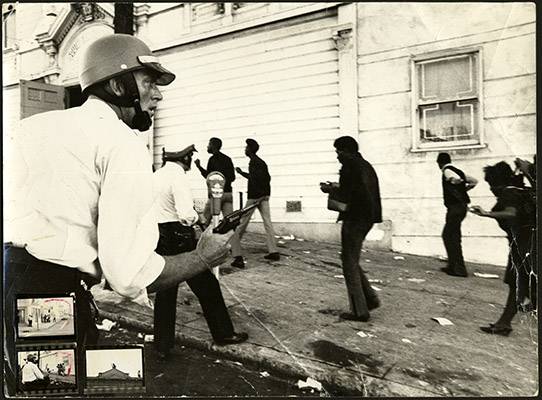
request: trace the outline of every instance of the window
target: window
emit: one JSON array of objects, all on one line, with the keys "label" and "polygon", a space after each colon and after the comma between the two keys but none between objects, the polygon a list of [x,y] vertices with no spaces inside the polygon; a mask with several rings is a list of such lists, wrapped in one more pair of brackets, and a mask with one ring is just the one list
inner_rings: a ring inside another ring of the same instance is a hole
[{"label": "window", "polygon": [[479,50],[474,51],[428,57],[416,57],[413,61],[413,128],[414,136],[413,150],[451,149],[455,148],[478,147],[482,146],[481,89],[480,56]]},{"label": "window", "polygon": [[15,10],[14,5],[10,4],[8,5],[3,5],[2,10],[3,34],[3,49],[10,49],[15,48],[16,29],[15,28]]}]

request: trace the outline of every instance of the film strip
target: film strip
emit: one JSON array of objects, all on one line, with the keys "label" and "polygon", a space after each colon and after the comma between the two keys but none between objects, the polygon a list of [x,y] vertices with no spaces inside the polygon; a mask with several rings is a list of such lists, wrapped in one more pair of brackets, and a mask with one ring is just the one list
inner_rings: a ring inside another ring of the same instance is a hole
[{"label": "film strip", "polygon": [[28,396],[56,396],[64,394],[77,394],[79,383],[77,377],[77,347],[76,343],[68,343],[58,344],[25,344],[16,346],[17,374],[17,394]]},{"label": "film strip", "polygon": [[144,359],[144,345],[126,345],[120,346],[104,345],[102,346],[87,346],[85,349],[85,357],[86,369],[85,384],[83,392],[86,394],[108,394],[118,393],[122,394],[137,393],[146,393],[146,383]]},{"label": "film strip", "polygon": [[16,297],[16,309],[17,321],[16,325],[17,339],[19,343],[28,343],[38,341],[55,341],[61,343],[75,341],[76,335],[75,293],[63,294],[30,294],[32,295],[18,294]]}]

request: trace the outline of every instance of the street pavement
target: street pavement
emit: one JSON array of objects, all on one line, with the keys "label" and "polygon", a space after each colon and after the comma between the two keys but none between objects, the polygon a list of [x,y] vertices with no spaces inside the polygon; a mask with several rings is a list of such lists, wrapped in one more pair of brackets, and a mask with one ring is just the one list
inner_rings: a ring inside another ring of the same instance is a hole
[{"label": "street pavement", "polygon": [[[375,250],[362,250],[361,264],[379,295],[382,305],[371,313],[371,318],[367,323],[341,320],[338,314],[348,310],[346,290],[340,267],[340,248],[338,244],[316,242],[290,237],[279,238],[281,261],[271,263],[263,258],[267,251],[263,235],[247,233],[242,241],[247,263],[245,270],[222,266],[221,287],[237,332],[246,330],[250,336],[249,341],[240,345],[220,347],[213,345],[197,299],[185,283],[180,286],[177,307],[177,335],[179,343],[212,351],[221,357],[257,365],[260,370],[276,371],[303,379],[310,377],[323,384],[323,391],[340,388],[343,393],[373,396],[533,396],[538,393],[538,321],[534,314],[518,314],[513,322],[513,332],[507,337],[489,335],[479,331],[479,326],[496,321],[502,310],[508,289],[502,281],[503,267],[468,263],[469,278],[450,277],[439,270],[446,263],[439,259]],[[131,302],[110,300],[106,297],[97,302],[103,317],[119,321],[123,326],[142,332],[152,333],[152,309]],[[498,280],[472,276],[473,272],[499,274]],[[448,318],[454,325],[443,326],[431,318]]]}]

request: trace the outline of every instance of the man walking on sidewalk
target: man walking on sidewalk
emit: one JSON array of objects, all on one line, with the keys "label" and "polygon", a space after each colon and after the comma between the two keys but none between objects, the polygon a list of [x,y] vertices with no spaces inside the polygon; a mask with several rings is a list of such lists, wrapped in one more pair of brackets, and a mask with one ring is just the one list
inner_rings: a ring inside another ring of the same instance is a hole
[{"label": "man walking on sidewalk", "polygon": [[[220,151],[222,147],[222,140],[213,136],[209,141],[207,148],[207,152],[212,155],[209,159],[207,165],[207,169],[203,168],[199,159],[195,160],[195,164],[204,178],[206,178],[212,171],[220,172],[225,178],[224,192],[221,201],[221,210],[224,216],[233,212],[233,206],[232,183],[235,179],[234,167],[231,158]],[[205,222],[209,223],[211,218],[211,198],[209,192],[209,198],[205,206],[204,215],[207,221]]]},{"label": "man walking on sidewalk", "polygon": [[466,216],[467,210],[467,205],[470,201],[467,191],[476,186],[477,180],[467,175],[462,171],[451,164],[451,156],[447,153],[438,153],[437,162],[442,172],[442,182],[444,202],[447,209],[445,226],[442,232],[442,237],[447,254],[448,260],[448,266],[440,269],[451,276],[466,277],[468,276],[463,257],[461,243],[461,224]]},{"label": "man walking on sidewalk", "polygon": [[[197,245],[196,233],[192,226],[197,223],[199,217],[193,207],[194,203],[186,173],[191,168],[192,155],[196,148],[192,145],[178,152],[167,152],[163,150],[163,167],[154,173],[157,192],[157,204],[159,239],[156,250],[158,254],[166,256],[175,255],[194,250]],[[221,345],[241,343],[248,339],[248,334],[234,332],[233,325],[218,282],[209,268],[186,281],[189,287],[197,297],[215,344]],[[154,316],[154,342],[161,358],[166,359],[174,348],[178,284],[166,289],[157,291],[155,299]]]},{"label": "man walking on sidewalk", "polygon": [[[270,214],[269,200],[270,194],[270,182],[271,178],[269,174],[267,165],[261,158],[256,155],[259,149],[259,144],[254,140],[250,138],[246,140],[245,155],[250,158],[248,174],[237,167],[236,172],[248,179],[247,198],[247,207],[258,202],[258,209],[261,215],[266,233],[267,246],[270,253],[263,258],[273,261],[278,261],[280,257],[275,240],[275,235],[272,224]],[[232,240],[232,253],[234,260],[231,265],[240,268],[244,268],[244,260],[241,254],[241,249],[240,242],[254,211],[253,210],[244,216],[240,223]]]},{"label": "man walking on sidewalk", "polygon": [[337,158],[342,165],[340,172],[339,184],[334,183],[321,183],[322,192],[332,194],[347,205],[346,211],[339,212],[339,220],[343,220],[341,232],[341,255],[343,271],[347,288],[350,308],[350,313],[342,313],[340,318],[366,322],[370,316],[369,311],[378,307],[380,303],[376,293],[369,282],[359,264],[360,253],[364,239],[374,224],[382,221],[381,203],[378,178],[375,171],[370,163],[364,159],[358,151],[358,144],[354,138],[348,136],[344,136],[335,140],[334,145],[337,154]]}]

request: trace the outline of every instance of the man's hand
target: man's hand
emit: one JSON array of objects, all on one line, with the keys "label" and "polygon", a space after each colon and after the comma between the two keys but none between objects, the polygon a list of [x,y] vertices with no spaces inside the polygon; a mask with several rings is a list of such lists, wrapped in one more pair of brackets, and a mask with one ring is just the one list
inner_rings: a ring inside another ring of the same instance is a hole
[{"label": "man's hand", "polygon": [[481,207],[477,205],[469,207],[469,211],[476,215],[481,216],[487,216],[487,212]]},{"label": "man's hand", "polygon": [[199,256],[208,267],[214,267],[221,264],[227,257],[231,246],[229,242],[234,233],[233,230],[223,234],[216,234],[212,232],[213,227],[209,226],[203,233],[200,238],[197,245],[196,251]]},{"label": "man's hand", "polygon": [[339,188],[339,184],[336,182],[332,182],[328,181],[326,182],[320,182],[320,187],[321,191],[325,193],[329,193],[333,191],[331,190],[337,189]]},{"label": "man's hand", "polygon": [[199,168],[201,167],[201,163],[199,159],[195,159],[197,160],[194,160],[194,164]]}]

